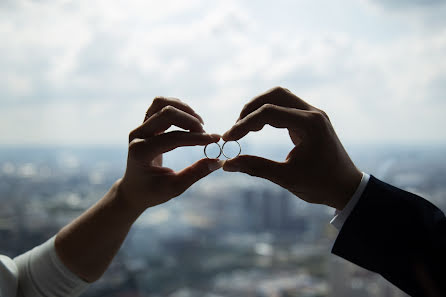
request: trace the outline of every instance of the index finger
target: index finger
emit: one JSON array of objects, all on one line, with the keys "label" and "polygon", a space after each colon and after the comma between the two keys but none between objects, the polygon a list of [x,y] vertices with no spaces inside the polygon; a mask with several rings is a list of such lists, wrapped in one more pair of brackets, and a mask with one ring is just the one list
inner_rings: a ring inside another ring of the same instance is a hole
[{"label": "index finger", "polygon": [[203,124],[204,124],[204,122],[200,115],[199,115],[187,104],[176,98],[168,97],[156,97],[151,105],[148,109],[145,116],[144,121],[144,122],[149,118],[156,113],[160,111],[165,107],[168,106],[172,106],[185,112],[195,117]]},{"label": "index finger", "polygon": [[203,128],[201,124],[197,118],[172,106],[167,106],[157,113],[153,115],[148,119],[140,126],[131,132],[129,136],[129,142],[136,138],[146,138],[154,136],[166,130],[173,125],[194,132],[204,132]]},{"label": "index finger", "polygon": [[136,146],[140,147],[140,151],[144,155],[146,159],[151,160],[160,155],[168,152],[180,147],[189,146],[204,146],[211,143],[218,142],[221,136],[216,134],[210,134],[193,132],[175,131],[165,133],[146,139],[132,141],[131,146]]},{"label": "index finger", "polygon": [[304,110],[310,110],[311,105],[307,103],[292,93],[287,89],[280,87],[276,87],[254,98],[244,106],[237,121],[241,120],[249,114],[266,104],[273,104],[279,106],[292,108]]},{"label": "index finger", "polygon": [[251,131],[259,131],[267,124],[277,128],[286,128],[290,130],[298,130],[304,133],[307,125],[308,119],[314,112],[290,108],[266,104],[237,122],[232,128],[225,133],[222,137],[225,141],[237,140],[243,137]]}]

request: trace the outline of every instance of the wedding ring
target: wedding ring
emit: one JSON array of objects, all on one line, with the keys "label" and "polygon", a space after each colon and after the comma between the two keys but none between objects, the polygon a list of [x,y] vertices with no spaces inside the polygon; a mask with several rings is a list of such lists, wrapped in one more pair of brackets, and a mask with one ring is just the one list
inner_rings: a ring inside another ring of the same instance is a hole
[{"label": "wedding ring", "polygon": [[[211,159],[217,159],[221,156],[222,152],[222,147],[216,142],[209,144],[204,147],[204,153],[206,157],[206,158]],[[219,153],[216,157],[212,158],[209,157],[207,153],[207,149],[209,145],[213,145],[211,144],[216,144],[219,148]]]},{"label": "wedding ring", "polygon": [[[224,143],[221,149],[222,151],[222,153],[228,160],[231,159],[238,157],[241,153],[241,146],[239,142],[235,140],[233,141],[224,142]],[[233,142],[237,143],[237,144],[239,148],[239,150],[236,156],[232,157],[227,156],[224,151],[225,145],[229,142]]]},{"label": "wedding ring", "polygon": [[[216,143],[210,143],[213,144],[219,145],[218,146],[220,150],[219,154],[214,158],[216,159],[220,157],[223,154],[224,157],[229,160],[237,157],[241,154],[241,146],[239,142],[235,140],[233,141],[224,142],[222,146],[215,142]],[[224,151],[225,145],[229,142],[234,142],[238,144],[239,150],[236,156],[232,157],[227,156]],[[210,157],[209,157],[207,153],[207,149],[210,144],[207,144],[204,148],[204,153],[206,157],[206,158],[211,159],[215,159]]]}]

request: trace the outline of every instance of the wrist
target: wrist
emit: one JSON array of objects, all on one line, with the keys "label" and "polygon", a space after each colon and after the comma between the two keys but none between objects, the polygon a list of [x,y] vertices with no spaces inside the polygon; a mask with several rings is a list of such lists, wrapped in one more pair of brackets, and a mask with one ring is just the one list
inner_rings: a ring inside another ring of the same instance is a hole
[{"label": "wrist", "polygon": [[120,215],[124,215],[131,219],[136,220],[145,210],[145,208],[133,202],[132,197],[129,196],[123,187],[122,179],[118,179],[113,185],[107,195],[110,194],[112,203],[119,211]]},{"label": "wrist", "polygon": [[120,191],[120,181],[118,180],[100,200],[72,222],[59,231],[55,240],[55,246],[56,252],[64,265],[71,271],[81,278],[88,282],[92,282],[100,278],[116,253],[132,225],[142,212],[141,210],[130,205]]},{"label": "wrist", "polygon": [[332,200],[332,205],[328,205],[340,211],[342,211],[351,199],[355,192],[361,182],[362,176],[362,172],[355,167],[349,174],[345,175],[342,180],[338,181],[337,192],[334,196]]}]

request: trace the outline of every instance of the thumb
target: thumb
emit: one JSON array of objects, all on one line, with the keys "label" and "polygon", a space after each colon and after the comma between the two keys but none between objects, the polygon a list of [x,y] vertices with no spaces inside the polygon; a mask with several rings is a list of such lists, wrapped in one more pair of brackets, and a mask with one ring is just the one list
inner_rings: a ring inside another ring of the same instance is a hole
[{"label": "thumb", "polygon": [[267,179],[275,183],[280,184],[280,177],[283,171],[283,163],[278,162],[263,158],[255,156],[247,155],[243,155],[226,161],[223,166],[223,170],[231,172],[242,172],[250,175]]},{"label": "thumb", "polygon": [[196,162],[190,166],[182,170],[176,174],[177,181],[176,185],[179,189],[182,192],[186,190],[196,182],[216,170],[222,167],[224,161],[217,159],[209,159],[205,158],[207,159],[202,159]]}]

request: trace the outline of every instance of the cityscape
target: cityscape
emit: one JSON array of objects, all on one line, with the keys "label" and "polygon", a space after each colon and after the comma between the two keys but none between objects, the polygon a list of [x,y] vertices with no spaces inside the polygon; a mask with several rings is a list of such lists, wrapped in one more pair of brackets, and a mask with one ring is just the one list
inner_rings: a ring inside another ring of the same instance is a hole
[{"label": "cityscape", "polygon": [[[165,204],[147,210],[134,225],[120,251],[104,276],[82,295],[88,297],[106,296],[119,297],[160,296],[177,297],[274,297],[371,296],[398,297],[406,295],[378,275],[365,270],[330,253],[338,231],[329,224],[335,210],[325,206],[308,204],[270,182],[237,173],[227,173],[219,170],[196,184],[182,195]],[[45,241],[103,196],[114,181],[123,175],[125,168],[126,148],[32,148],[2,147],[0,151],[0,230],[1,241],[0,253],[13,257]],[[365,147],[347,147],[352,158],[360,169],[396,186],[418,194],[432,202],[444,211],[446,207],[446,160],[443,147],[399,147],[395,146]],[[180,152],[169,153],[167,163],[180,167],[200,158],[201,149],[197,149],[186,155],[186,160]]]},{"label": "cityscape", "polygon": [[[205,133],[224,133],[237,122],[237,117],[250,114],[256,127],[266,104],[278,105],[278,122],[287,122],[285,115],[311,114],[315,109],[325,112],[346,150],[359,169],[383,181],[423,197],[446,212],[446,136],[440,127],[446,127],[446,1],[322,0],[305,1],[283,0],[278,1],[208,0],[179,1],[88,1],[0,0],[0,254],[13,258],[45,242],[102,198],[126,169],[129,132],[141,126],[143,119],[165,107],[156,97],[167,97],[166,104],[181,111],[165,116],[156,116],[142,129],[153,133],[176,130],[197,131],[198,124],[192,116],[200,115]],[[269,181],[239,173],[217,170],[195,184],[178,197],[145,211],[134,224],[105,274],[80,296],[87,297],[408,297],[404,293],[378,274],[366,270],[331,253],[339,231],[330,222],[335,216],[334,208],[308,203]],[[266,114],[264,128],[238,139],[243,153],[283,161],[294,146],[289,131],[296,129],[312,135],[314,126],[283,128]],[[180,170],[205,157],[203,146],[178,148],[163,155],[164,167]],[[278,85],[291,92],[268,93]],[[367,241],[367,232],[360,228],[363,242]],[[373,215],[377,222],[381,217],[380,208]],[[396,221],[404,226],[409,220]],[[324,149],[320,141],[315,149]]]}]

